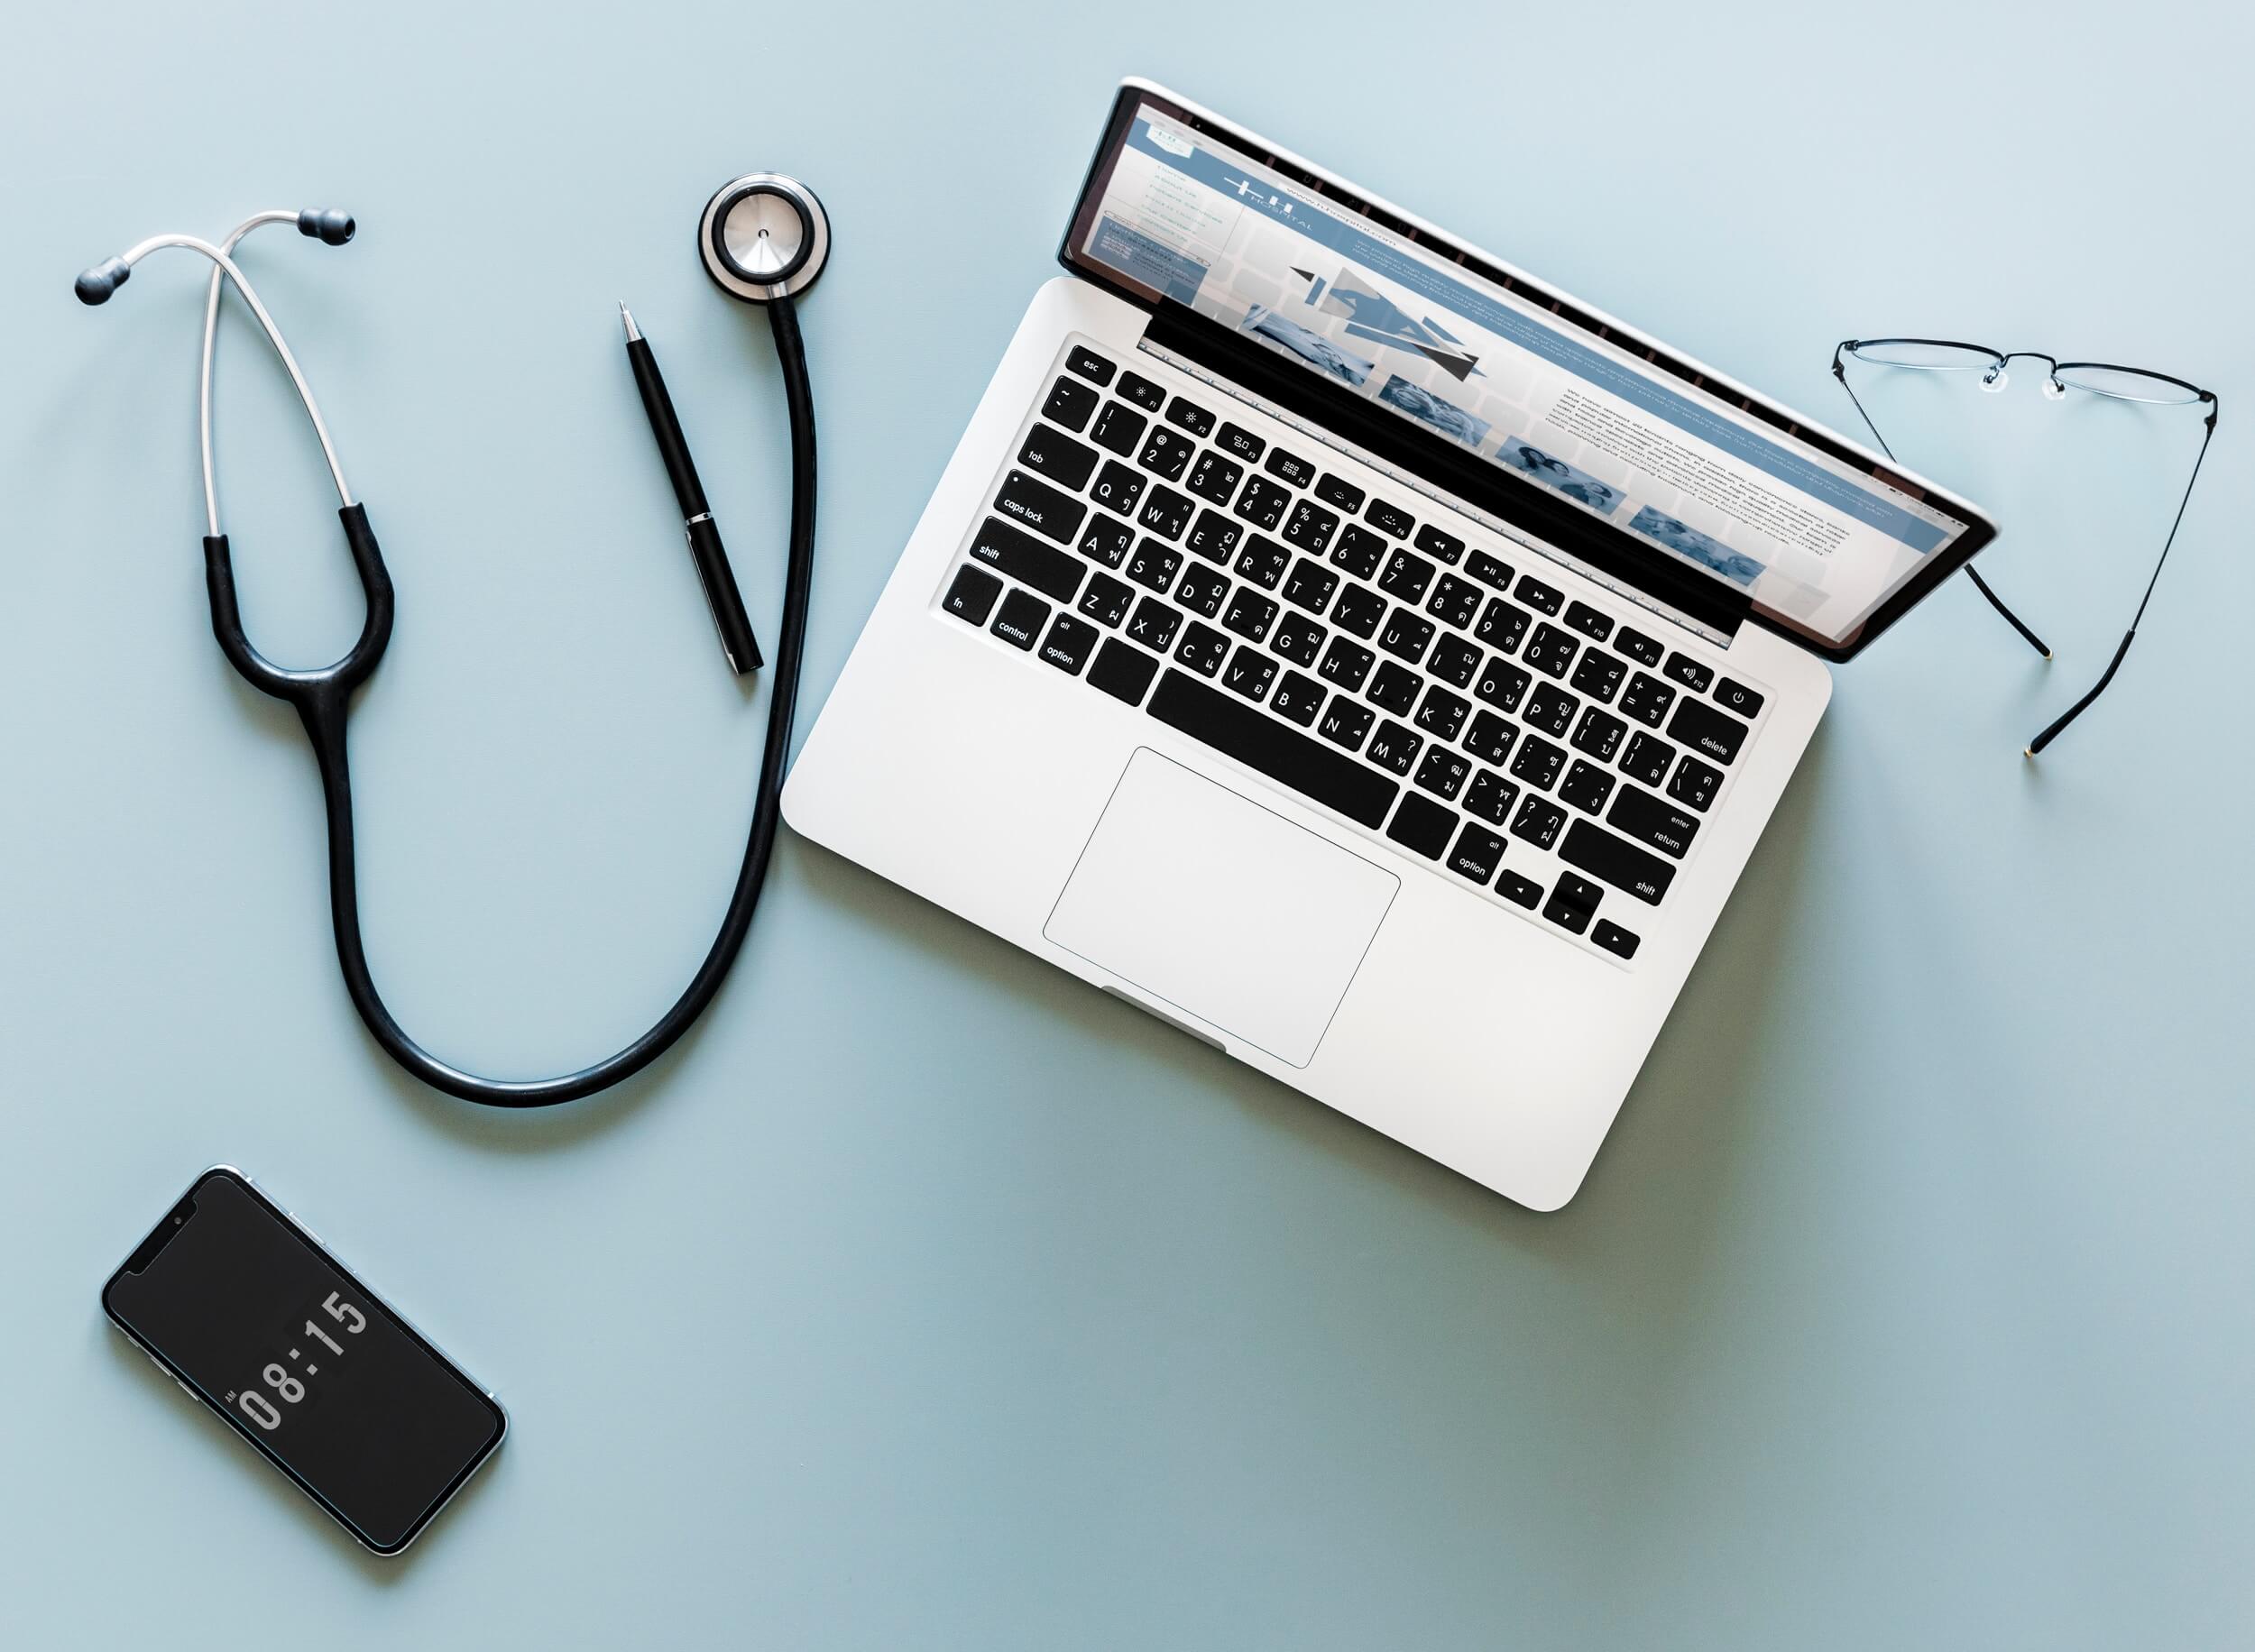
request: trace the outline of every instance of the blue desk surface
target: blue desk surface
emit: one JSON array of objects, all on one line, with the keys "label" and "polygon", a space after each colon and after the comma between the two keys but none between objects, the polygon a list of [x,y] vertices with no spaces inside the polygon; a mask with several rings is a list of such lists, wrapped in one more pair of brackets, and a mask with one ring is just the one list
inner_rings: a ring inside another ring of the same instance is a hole
[{"label": "blue desk surface", "polygon": [[[2196,441],[2195,421],[1926,384],[1876,391],[1900,449],[2008,524],[1987,567],[2057,646],[2046,668],[1958,582],[1855,666],[1578,1200],[1551,1218],[1521,1211],[803,843],[786,841],[752,939],[714,1014],[647,1079],[592,1106],[500,1117],[419,1090],[377,1058],[334,975],[313,778],[294,723],[229,675],[202,603],[192,389],[201,269],[157,260],[103,313],[69,298],[77,270],[153,231],[216,232],[253,207],[340,203],[364,227],[343,252],[273,234],[245,251],[313,376],[400,585],[399,635],[354,723],[369,948],[395,1008],[438,1050],[505,1074],[591,1058],[643,1026],[702,953],[739,853],[761,714],[723,675],[621,352],[614,301],[630,299],[667,366],[764,635],[777,610],[786,445],[766,328],[709,289],[690,251],[695,213],[723,179],[774,165],[815,183],[837,222],[835,264],[805,307],[827,459],[808,694],[819,705],[1054,248],[1116,76],[1152,73],[1840,427],[1851,418],[1826,367],[1844,335],[1930,332],[2170,368],[2246,403],[2250,25],[2232,8],[1456,8],[483,6],[29,8],[11,26],[0,304],[0,1638],[12,1646],[2226,1647],[2255,1638],[2249,958],[2250,487],[2241,417],[2227,417],[2168,574],[2119,686],[2039,766],[2020,747],[2099,670],[2134,601]],[[126,1349],[97,1311],[106,1271],[199,1166],[248,1167],[503,1394],[517,1425],[504,1453],[404,1563],[369,1562]],[[360,623],[324,475],[279,375],[237,326],[224,351],[223,497],[257,635],[286,660],[327,660]]]}]

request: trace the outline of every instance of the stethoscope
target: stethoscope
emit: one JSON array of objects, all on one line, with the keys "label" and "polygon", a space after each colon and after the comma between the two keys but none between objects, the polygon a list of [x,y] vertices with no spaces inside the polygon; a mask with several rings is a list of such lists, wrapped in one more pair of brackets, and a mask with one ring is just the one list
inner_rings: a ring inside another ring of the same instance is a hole
[{"label": "stethoscope", "polygon": [[[746,849],[721,928],[695,976],[661,1019],[621,1051],[578,1071],[542,1080],[492,1080],[469,1073],[434,1056],[408,1036],[385,1006],[372,979],[360,934],[346,732],[350,696],[375,670],[393,629],[394,591],[363,506],[354,500],[307,380],[272,317],[232,256],[245,235],[268,224],[295,223],[301,234],[339,246],[354,238],[354,219],[337,211],[264,211],[246,219],[217,244],[183,234],[153,236],[77,278],[76,295],[88,306],[105,302],[148,254],[174,246],[199,253],[214,265],[205,303],[199,384],[199,441],[207,528],[203,546],[215,637],[229,663],[253,687],[292,706],[305,728],[321,777],[327,817],[333,926],[340,968],[354,1005],[377,1042],[399,1065],[433,1087],[471,1102],[510,1107],[543,1106],[588,1097],[638,1073],[669,1048],[711,1003],[747,935],[774,844],[807,620],[815,509],[815,431],[805,353],[794,302],[821,273],[830,248],[828,218],[817,197],[801,183],[778,174],[750,174],[715,192],[699,221],[698,248],[708,275],[727,292],[767,309],[780,363],[791,429],[792,500],[784,600],[761,767]],[[289,375],[314,428],[340,500],[339,516],[366,602],[364,629],[347,654],[325,668],[295,671],[272,665],[247,639],[241,619],[227,537],[220,528],[212,434],[213,364],[222,285],[233,282]]]}]

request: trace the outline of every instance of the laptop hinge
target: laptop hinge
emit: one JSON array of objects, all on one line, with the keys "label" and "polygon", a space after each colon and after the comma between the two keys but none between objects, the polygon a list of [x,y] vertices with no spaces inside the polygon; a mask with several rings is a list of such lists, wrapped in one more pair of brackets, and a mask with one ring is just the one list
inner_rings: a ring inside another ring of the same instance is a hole
[{"label": "laptop hinge", "polygon": [[1338,437],[1353,448],[1424,482],[1450,500],[1519,529],[1545,555],[1565,554],[1562,560],[1724,645],[1733,638],[1752,610],[1750,596],[1676,563],[1620,528],[1551,495],[1539,484],[1418,431],[1408,420],[1179,307],[1162,303],[1155,307],[1145,342],[1161,353],[1204,368],[1222,382]]}]

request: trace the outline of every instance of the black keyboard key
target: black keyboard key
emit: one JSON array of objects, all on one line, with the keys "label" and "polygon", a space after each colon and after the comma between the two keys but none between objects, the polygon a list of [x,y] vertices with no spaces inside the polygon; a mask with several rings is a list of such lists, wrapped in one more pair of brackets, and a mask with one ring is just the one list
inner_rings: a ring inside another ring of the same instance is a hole
[{"label": "black keyboard key", "polygon": [[1530,575],[1522,577],[1514,592],[1521,601],[1548,615],[1557,616],[1564,601],[1563,593]]},{"label": "black keyboard key", "polygon": [[1365,756],[1400,776],[1407,775],[1424,743],[1422,737],[1392,719],[1380,720]]},{"label": "black keyboard key", "polygon": [[1233,423],[1224,421],[1214,437],[1217,445],[1233,456],[1250,463],[1258,462],[1266,447],[1264,440]]},{"label": "black keyboard key", "polygon": [[1667,728],[1671,737],[1726,766],[1734,761],[1749,730],[1748,724],[1717,710],[1705,702],[1686,697],[1680,703]]},{"label": "black keyboard key", "polygon": [[1497,893],[1514,904],[1531,911],[1534,910],[1542,900],[1543,891],[1540,884],[1513,870],[1505,869],[1499,874],[1496,887]]},{"label": "black keyboard key", "polygon": [[1101,386],[1109,382],[1116,371],[1115,364],[1084,346],[1076,345],[1069,353],[1065,363],[1068,370]]},{"label": "black keyboard key", "polygon": [[1385,835],[1426,858],[1438,860],[1446,850],[1458,823],[1454,812],[1412,791],[1403,798]]},{"label": "black keyboard key", "polygon": [[1082,502],[1020,470],[1009,470],[996,500],[996,509],[1048,537],[1063,543],[1071,543],[1088,509]]},{"label": "black keyboard key", "polygon": [[1630,667],[1617,656],[1593,647],[1586,649],[1570,679],[1571,684],[1577,691],[1601,702],[1610,702]]},{"label": "black keyboard key", "polygon": [[1096,628],[1069,614],[1059,614],[1040,647],[1038,658],[1072,675],[1077,675],[1092,656],[1100,636]]},{"label": "black keyboard key", "polygon": [[1079,550],[1081,555],[1109,568],[1118,568],[1124,561],[1133,542],[1133,531],[1128,525],[1106,515],[1093,515],[1080,542]]},{"label": "black keyboard key", "polygon": [[1638,663],[1650,667],[1659,667],[1664,656],[1664,647],[1658,640],[1633,629],[1624,628],[1615,641],[1615,646]]},{"label": "black keyboard key", "polygon": [[1527,699],[1521,715],[1530,727],[1558,738],[1565,736],[1579,706],[1576,698],[1556,685],[1548,683],[1538,685]]},{"label": "black keyboard key", "polygon": [[1436,742],[1430,747],[1413,778],[1417,786],[1448,801],[1453,801],[1471,772],[1470,760]]},{"label": "black keyboard key", "polygon": [[1201,437],[1206,436],[1214,428],[1215,416],[1208,410],[1178,396],[1167,407],[1164,416],[1168,422]]},{"label": "black keyboard key", "polygon": [[1223,687],[1249,701],[1258,702],[1266,697],[1279,668],[1275,660],[1248,646],[1240,644],[1236,648],[1222,675]]},{"label": "black keyboard key", "polygon": [[1209,449],[1200,455],[1185,484],[1192,491],[1217,506],[1227,506],[1244,473],[1242,465]]},{"label": "black keyboard key", "polygon": [[1015,582],[1032,588],[1060,601],[1069,601],[1077,591],[1085,567],[1078,559],[991,516],[984,520],[969,547],[969,555]]},{"label": "black keyboard key", "polygon": [[1645,673],[1640,672],[1634,675],[1621,700],[1619,709],[1628,716],[1652,728],[1660,726],[1676,696],[1675,688]]},{"label": "black keyboard key", "polygon": [[1607,616],[1580,601],[1570,601],[1565,614],[1565,624],[1598,642],[1605,642],[1614,628],[1614,621]]},{"label": "black keyboard key", "polygon": [[1282,537],[1295,546],[1312,555],[1320,555],[1326,549],[1339,524],[1338,515],[1305,499],[1299,500],[1282,531]]},{"label": "black keyboard key", "polygon": [[1440,578],[1426,606],[1426,610],[1434,615],[1443,623],[1459,629],[1469,629],[1478,611],[1481,594],[1478,588],[1468,581],[1453,574],[1444,574]]},{"label": "black keyboard key", "polygon": [[1453,565],[1460,560],[1466,547],[1464,540],[1429,523],[1417,530],[1413,542],[1418,547],[1440,561]]},{"label": "black keyboard key", "polygon": [[1735,680],[1724,675],[1718,682],[1713,693],[1717,702],[1726,709],[1750,720],[1758,715],[1765,702],[1764,695]]},{"label": "black keyboard key", "polygon": [[1425,665],[1428,671],[1455,687],[1463,688],[1470,684],[1483,656],[1481,649],[1459,637],[1444,634],[1435,645]]},{"label": "black keyboard key", "polygon": [[1339,576],[1309,559],[1301,557],[1293,565],[1284,592],[1286,601],[1313,614],[1321,614],[1326,610],[1339,583]]},{"label": "black keyboard key", "polygon": [[1022,649],[1031,649],[1051,614],[1050,605],[1026,591],[1013,589],[1005,596],[989,629],[992,634]]},{"label": "black keyboard key", "polygon": [[1680,653],[1670,655],[1664,669],[1667,675],[1689,687],[1695,693],[1705,693],[1714,675],[1711,668]]},{"label": "black keyboard key", "polygon": [[1321,478],[1314,490],[1316,496],[1326,503],[1334,506],[1345,514],[1351,515],[1360,509],[1365,498],[1363,490],[1338,476],[1327,473]]},{"label": "black keyboard key", "polygon": [[1658,904],[1672,881],[1675,867],[1586,820],[1575,819],[1558,851],[1561,859],[1649,904]]},{"label": "black keyboard key", "polygon": [[1139,542],[1125,570],[1128,579],[1152,591],[1164,593],[1171,589],[1183,561],[1183,554],[1146,537]]},{"label": "black keyboard key", "polygon": [[1196,612],[1208,618],[1218,617],[1230,587],[1229,577],[1219,570],[1193,564],[1183,574],[1174,592],[1175,600]]},{"label": "black keyboard key", "polygon": [[1133,589],[1122,582],[1100,573],[1092,575],[1077,605],[1080,612],[1108,628],[1116,628],[1125,617],[1134,599]]},{"label": "black keyboard key", "polygon": [[1125,633],[1128,638],[1155,650],[1163,652],[1168,647],[1183,620],[1181,612],[1153,598],[1146,597],[1139,601]]},{"label": "black keyboard key", "polygon": [[1018,456],[1019,463],[1075,492],[1084,486],[1097,466],[1098,452],[1050,426],[1035,423],[1023,445]]},{"label": "black keyboard key", "polygon": [[1291,555],[1285,548],[1263,536],[1255,533],[1247,539],[1237,558],[1235,569],[1238,575],[1266,590],[1275,590],[1290,564]]},{"label": "black keyboard key", "polygon": [[1281,656],[1304,667],[1312,665],[1328,634],[1327,629],[1304,614],[1286,613],[1270,638],[1269,647]]},{"label": "black keyboard key", "polygon": [[1616,785],[1615,779],[1607,771],[1578,757],[1573,763],[1559,790],[1560,799],[1575,808],[1591,815],[1599,814]]},{"label": "black keyboard key", "polygon": [[1593,706],[1586,711],[1571,739],[1572,747],[1601,764],[1609,763],[1627,732],[1627,725],[1606,711]]},{"label": "black keyboard key", "polygon": [[1432,563],[1405,549],[1396,549],[1389,558],[1378,580],[1380,588],[1403,603],[1415,605],[1422,600],[1436,571]]},{"label": "black keyboard key", "polygon": [[1138,504],[1148,480],[1144,474],[1117,461],[1109,461],[1105,464],[1090,496],[1100,505],[1124,517],[1132,515]]},{"label": "black keyboard key", "polygon": [[1520,656],[1525,664],[1554,678],[1563,678],[1580,646],[1570,634],[1555,626],[1544,622],[1537,626]]},{"label": "black keyboard key", "polygon": [[1634,785],[1623,785],[1606,818],[1607,822],[1635,841],[1655,848],[1671,858],[1682,859],[1698,830],[1698,821]]},{"label": "black keyboard key", "polygon": [[1320,676],[1348,693],[1358,689],[1368,674],[1376,657],[1371,651],[1344,637],[1333,637],[1317,669]]},{"label": "black keyboard key", "polygon": [[1462,828],[1446,862],[1450,871],[1485,887],[1493,878],[1505,851],[1505,840],[1468,821]]},{"label": "black keyboard key", "polygon": [[1625,959],[1633,959],[1640,943],[1639,937],[1608,919],[1597,919],[1590,937],[1599,947]]},{"label": "black keyboard key", "polygon": [[1543,849],[1551,847],[1567,821],[1564,811],[1546,798],[1530,793],[1524,799],[1509,829],[1510,833]]},{"label": "black keyboard key", "polygon": [[1211,509],[1201,510],[1183,544],[1197,554],[1215,563],[1226,564],[1244,531],[1240,526]]},{"label": "black keyboard key", "polygon": [[1264,530],[1275,531],[1294,497],[1286,490],[1256,477],[1247,484],[1234,509],[1237,515]]},{"label": "black keyboard key", "polygon": [[1219,630],[1193,620],[1188,626],[1174,651],[1175,660],[1210,677],[1218,673],[1231,646],[1229,638]]},{"label": "black keyboard key", "polygon": [[1722,773],[1688,754],[1678,767],[1668,786],[1668,795],[1702,812],[1709,807],[1720,785]]},{"label": "black keyboard key", "polygon": [[1169,540],[1179,539],[1190,521],[1194,507],[1192,500],[1162,485],[1153,487],[1146,495],[1137,519],[1140,526]]},{"label": "black keyboard key", "polygon": [[1225,629],[1256,645],[1265,639],[1279,611],[1276,601],[1240,586],[1231,599],[1222,620]]},{"label": "black keyboard key", "polygon": [[1270,702],[1271,709],[1302,727],[1311,726],[1321,711],[1326,696],[1326,691],[1320,682],[1299,672],[1286,669],[1275,688]]},{"label": "black keyboard key", "polygon": [[1581,934],[1587,930],[1603,892],[1598,886],[1570,873],[1562,872],[1542,914],[1551,922],[1576,934]]},{"label": "black keyboard key", "polygon": [[1500,592],[1509,590],[1515,570],[1488,552],[1475,550],[1467,564],[1467,572],[1475,579]]},{"label": "black keyboard key", "polygon": [[1420,729],[1439,740],[1454,740],[1470,710],[1469,703],[1462,698],[1436,684],[1428,687],[1416,712],[1414,720]]},{"label": "black keyboard key", "polygon": [[1349,699],[1344,694],[1334,694],[1317,730],[1323,738],[1351,751],[1358,750],[1376,718],[1376,713],[1369,708]]},{"label": "black keyboard key", "polygon": [[1489,711],[1482,711],[1475,713],[1462,740],[1467,750],[1484,761],[1500,766],[1508,757],[1519,733],[1517,727]]},{"label": "black keyboard key", "polygon": [[966,565],[958,569],[943,601],[943,606],[946,611],[973,626],[984,626],[1002,589],[1002,580],[980,568]]},{"label": "black keyboard key", "polygon": [[1620,765],[1625,774],[1646,786],[1656,788],[1661,785],[1677,754],[1675,748],[1657,737],[1640,732],[1633,736]]},{"label": "black keyboard key", "polygon": [[1561,748],[1537,736],[1530,734],[1523,741],[1509,771],[1514,777],[1545,792],[1555,784],[1567,756]]},{"label": "black keyboard key", "polygon": [[1129,371],[1121,379],[1118,392],[1146,412],[1156,412],[1164,402],[1165,393],[1162,387],[1150,380]]},{"label": "black keyboard key", "polygon": [[1330,553],[1330,562],[1359,579],[1369,580],[1376,576],[1387,549],[1386,541],[1358,525],[1348,524],[1339,535]]},{"label": "black keyboard key", "polygon": [[1101,398],[1089,385],[1071,378],[1060,377],[1054,384],[1042,409],[1042,416],[1073,432],[1081,431]]},{"label": "black keyboard key", "polygon": [[1282,724],[1268,714],[1180,670],[1166,670],[1147,708],[1154,718],[1364,826],[1374,830],[1385,819],[1400,787],[1363,764]]},{"label": "black keyboard key", "polygon": [[1317,466],[1285,449],[1277,448],[1270,450],[1264,469],[1294,487],[1304,489],[1312,484],[1317,473]]},{"label": "black keyboard key", "polygon": [[1379,635],[1379,647],[1413,665],[1422,658],[1435,632],[1433,622],[1398,606],[1391,610]]},{"label": "black keyboard key", "polygon": [[1408,535],[1414,523],[1413,517],[1399,507],[1374,497],[1367,503],[1363,512],[1364,519],[1398,540]]},{"label": "black keyboard key", "polygon": [[1370,589],[1358,585],[1348,585],[1339,594],[1330,614],[1334,625],[1359,638],[1370,638],[1384,619],[1387,605],[1385,599]]},{"label": "black keyboard key", "polygon": [[1170,482],[1179,479],[1196,451],[1194,443],[1176,432],[1162,427],[1155,427],[1138,456],[1137,463]]},{"label": "black keyboard key", "polygon": [[1506,654],[1516,649],[1532,617],[1526,611],[1498,597],[1489,601],[1474,632],[1477,639]]},{"label": "black keyboard key", "polygon": [[1520,793],[1520,786],[1489,769],[1482,769],[1474,778],[1464,806],[1473,813],[1499,826],[1505,824]]},{"label": "black keyboard key", "polygon": [[1139,702],[1159,668],[1156,660],[1115,638],[1107,638],[1089,671],[1087,681],[1100,689],[1132,705]]},{"label": "black keyboard key", "polygon": [[1415,702],[1422,682],[1418,675],[1392,660],[1380,662],[1366,693],[1368,698],[1383,709],[1397,716],[1407,716]]},{"label": "black keyboard key", "polygon": [[1505,712],[1514,712],[1532,679],[1526,672],[1498,656],[1491,656],[1475,681],[1473,691],[1476,697]]}]

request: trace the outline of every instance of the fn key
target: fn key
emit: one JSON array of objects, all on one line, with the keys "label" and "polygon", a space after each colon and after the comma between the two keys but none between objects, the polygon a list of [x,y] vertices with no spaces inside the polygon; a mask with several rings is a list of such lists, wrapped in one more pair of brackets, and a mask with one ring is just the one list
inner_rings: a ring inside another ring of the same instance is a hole
[{"label": "fn key", "polygon": [[971,625],[980,626],[985,623],[1002,588],[1002,581],[995,575],[977,567],[964,565],[958,570],[942,603],[946,611]]}]

